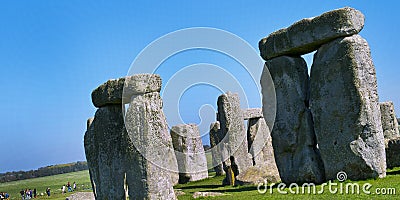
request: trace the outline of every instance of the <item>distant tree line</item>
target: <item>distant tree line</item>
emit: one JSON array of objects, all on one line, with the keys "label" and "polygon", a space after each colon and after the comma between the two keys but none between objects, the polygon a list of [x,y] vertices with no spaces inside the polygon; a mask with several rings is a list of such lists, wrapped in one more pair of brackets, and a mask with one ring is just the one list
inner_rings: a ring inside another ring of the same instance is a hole
[{"label": "distant tree line", "polygon": [[28,179],[47,176],[51,176],[53,175],[66,173],[79,171],[86,170],[88,169],[87,162],[85,161],[78,161],[78,162],[56,165],[52,165],[45,167],[38,168],[37,170],[23,171],[16,171],[4,173],[0,173],[0,183],[8,182],[12,181]]}]

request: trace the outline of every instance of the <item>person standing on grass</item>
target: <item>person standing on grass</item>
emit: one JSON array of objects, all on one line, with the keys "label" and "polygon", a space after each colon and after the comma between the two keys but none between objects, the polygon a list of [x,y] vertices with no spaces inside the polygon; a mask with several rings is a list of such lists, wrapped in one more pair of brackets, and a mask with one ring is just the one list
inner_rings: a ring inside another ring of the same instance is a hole
[{"label": "person standing on grass", "polygon": [[25,192],[25,199],[30,199],[30,194],[28,189],[26,189]]},{"label": "person standing on grass", "polygon": [[66,193],[65,192],[65,185],[63,185],[61,189],[62,189],[62,194]]},{"label": "person standing on grass", "polygon": [[22,200],[24,200],[24,192],[23,188],[20,192],[20,193]]},{"label": "person standing on grass", "polygon": [[34,188],[33,193],[34,198],[38,197],[37,196],[37,192],[36,188]]},{"label": "person standing on grass", "polygon": [[72,190],[70,182],[67,183],[68,192],[72,192]]},{"label": "person standing on grass", "polygon": [[48,188],[47,187],[46,192],[48,196],[49,198],[51,193],[50,191],[50,188]]},{"label": "person standing on grass", "polygon": [[75,192],[76,188],[76,183],[74,181],[73,185],[73,189]]}]

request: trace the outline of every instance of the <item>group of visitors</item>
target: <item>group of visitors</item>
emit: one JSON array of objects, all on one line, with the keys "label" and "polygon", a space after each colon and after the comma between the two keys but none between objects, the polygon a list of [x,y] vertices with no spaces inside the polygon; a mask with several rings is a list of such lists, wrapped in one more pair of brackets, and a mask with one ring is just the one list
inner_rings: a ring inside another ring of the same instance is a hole
[{"label": "group of visitors", "polygon": [[67,182],[67,184],[62,186],[61,191],[62,189],[62,194],[66,193],[66,187],[68,190],[68,192],[71,192],[76,190],[76,183],[74,182],[72,186],[71,186],[70,182]]},{"label": "group of visitors", "polygon": [[[38,194],[36,188],[32,189],[22,189],[20,192],[20,193],[22,200],[26,200],[34,198],[37,198]],[[76,191],[77,187],[76,183],[74,181],[72,185],[68,181],[67,184],[62,186],[61,191],[62,189],[62,194],[66,193],[66,189],[69,192]],[[8,193],[4,192],[0,192],[0,200],[6,200],[10,199],[10,195]],[[48,188],[46,188],[46,195],[49,196],[51,195],[51,190],[48,186]],[[40,192],[40,196],[42,196],[45,194],[41,193]]]},{"label": "group of visitors", "polygon": [[20,193],[22,200],[25,200],[35,198],[37,197],[37,191],[35,187],[34,190],[28,189],[23,190],[23,188],[20,192]]},{"label": "group of visitors", "polygon": [[6,192],[0,192],[0,199],[3,200],[8,200],[10,197],[10,195]]}]

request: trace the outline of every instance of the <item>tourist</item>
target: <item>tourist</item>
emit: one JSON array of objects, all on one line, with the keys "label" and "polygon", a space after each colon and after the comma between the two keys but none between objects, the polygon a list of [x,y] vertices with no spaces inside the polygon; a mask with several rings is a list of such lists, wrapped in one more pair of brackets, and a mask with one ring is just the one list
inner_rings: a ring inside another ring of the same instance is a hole
[{"label": "tourist", "polygon": [[72,192],[72,190],[70,182],[67,183],[68,192]]},{"label": "tourist", "polygon": [[65,187],[67,186],[63,185],[61,189],[62,189],[62,194],[66,193],[65,192]]},{"label": "tourist", "polygon": [[34,188],[33,193],[34,198],[38,197],[37,196],[37,192],[36,188]]},{"label": "tourist", "polygon": [[76,188],[76,183],[74,181],[73,185],[73,189],[75,192]]},{"label": "tourist", "polygon": [[49,197],[51,193],[50,191],[50,188],[48,188],[47,187],[46,192]]},{"label": "tourist", "polygon": [[25,192],[25,199],[30,199],[30,194],[28,189],[26,189]]},{"label": "tourist", "polygon": [[6,200],[8,200],[10,197],[10,195],[6,192],[4,196]]},{"label": "tourist", "polygon": [[22,200],[26,199],[24,197],[25,193],[23,189],[20,191],[20,193]]}]

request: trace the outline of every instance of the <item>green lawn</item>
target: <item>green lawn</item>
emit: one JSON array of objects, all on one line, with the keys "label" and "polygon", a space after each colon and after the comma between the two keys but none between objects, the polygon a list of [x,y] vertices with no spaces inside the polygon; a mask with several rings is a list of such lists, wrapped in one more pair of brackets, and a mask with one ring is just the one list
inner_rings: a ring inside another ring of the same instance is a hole
[{"label": "green lawn", "polygon": [[[283,189],[289,194],[280,194],[275,186],[271,189],[267,188],[266,193],[262,194],[259,193],[256,186],[236,186],[238,187],[227,186],[223,187],[221,184],[224,177],[213,177],[205,180],[184,184],[180,184],[174,187],[181,190],[186,194],[177,197],[179,200],[192,199],[193,193],[199,191],[204,192],[208,191],[225,193],[225,196],[216,197],[212,197],[209,199],[242,199],[246,200],[271,198],[276,199],[330,199],[328,200],[337,199],[400,199],[400,168],[396,168],[392,170],[389,170],[385,179],[374,179],[363,181],[346,181],[342,183],[343,187],[343,191],[341,195],[339,189],[338,194],[331,194],[328,187],[324,187],[324,193],[320,194],[306,194],[291,194],[289,188]],[[73,193],[61,194],[61,186],[69,181],[72,182],[77,182],[78,190],[90,192],[90,182],[87,169],[86,171],[75,172],[71,173],[46,177],[37,178],[6,183],[0,183],[0,191],[6,191],[10,193],[12,198],[10,199],[20,199],[19,194],[19,190],[27,188],[37,188],[39,193],[44,192],[47,187],[51,188],[52,194],[50,198],[46,197],[40,197],[37,199],[44,199],[63,200]],[[345,194],[345,186],[349,183],[357,183],[360,187],[360,194]],[[375,194],[376,188],[392,188],[396,189],[396,194],[388,195],[381,195]],[[369,191],[373,194],[363,194],[362,187],[367,183],[371,184]],[[321,191],[321,185],[316,187],[316,192]],[[210,173],[211,177],[216,173]],[[340,182],[336,181],[334,183],[340,184]]]},{"label": "green lawn", "polygon": [[[91,191],[91,187],[89,175],[88,170],[83,171],[75,172],[57,175],[23,180],[16,181],[4,183],[0,183],[0,192],[7,192],[11,195],[11,199],[21,199],[19,192],[22,189],[32,189],[32,191],[36,187],[38,194],[42,193],[46,196],[40,196],[36,199],[44,199],[63,200],[67,197],[73,193],[61,194],[61,189],[62,185],[67,184],[68,180],[72,186],[73,181],[77,183],[77,191]],[[51,194],[50,198],[46,195],[45,191],[48,186],[51,190]]]}]

